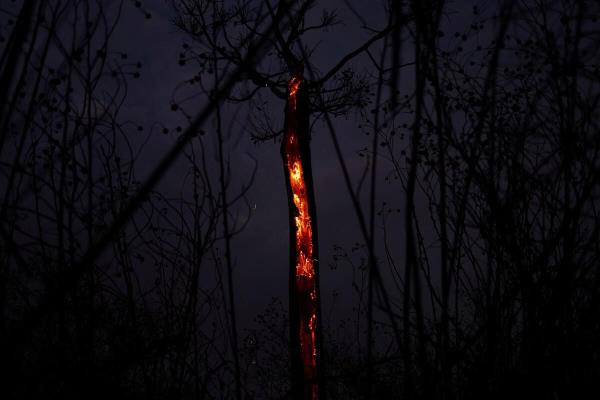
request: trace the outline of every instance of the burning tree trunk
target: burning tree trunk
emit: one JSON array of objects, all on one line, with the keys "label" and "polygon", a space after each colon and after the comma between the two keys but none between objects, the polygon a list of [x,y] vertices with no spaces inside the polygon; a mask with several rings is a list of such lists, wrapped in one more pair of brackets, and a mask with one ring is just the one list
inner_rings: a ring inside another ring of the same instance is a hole
[{"label": "burning tree trunk", "polygon": [[285,128],[285,135],[281,148],[284,164],[290,214],[290,340],[292,372],[292,388],[295,399],[317,399],[319,394],[318,377],[318,362],[320,355],[320,340],[319,333],[320,317],[318,297],[318,272],[316,215],[310,162],[308,100],[302,74],[298,71],[293,73],[288,85],[288,93]]}]

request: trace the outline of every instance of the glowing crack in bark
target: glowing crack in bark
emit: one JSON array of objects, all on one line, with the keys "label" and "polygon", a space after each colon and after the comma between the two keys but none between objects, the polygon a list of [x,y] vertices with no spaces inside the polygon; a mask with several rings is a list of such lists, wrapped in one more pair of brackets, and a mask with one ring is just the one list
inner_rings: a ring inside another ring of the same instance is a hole
[{"label": "glowing crack in bark", "polygon": [[313,400],[318,399],[317,370],[317,346],[316,342],[317,320],[317,295],[314,252],[313,232],[308,190],[305,178],[300,141],[298,106],[297,94],[303,81],[301,74],[294,74],[288,83],[288,102],[287,125],[284,147],[284,153],[294,207],[295,251],[295,295],[297,299],[298,331],[303,380],[302,386],[303,398]]}]

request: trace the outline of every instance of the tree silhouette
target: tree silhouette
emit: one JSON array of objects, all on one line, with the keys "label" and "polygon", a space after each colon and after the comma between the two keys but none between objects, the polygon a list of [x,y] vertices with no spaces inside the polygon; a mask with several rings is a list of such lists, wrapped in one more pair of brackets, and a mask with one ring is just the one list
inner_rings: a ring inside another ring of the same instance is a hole
[{"label": "tree silhouette", "polygon": [[[321,20],[313,25],[305,25],[305,15],[314,2],[302,2],[297,5],[299,11],[294,14],[284,9],[284,2],[273,8],[268,1],[258,6],[249,2],[235,2],[229,5],[211,1],[192,0],[173,2],[178,12],[177,25],[193,39],[197,47],[186,45],[186,51],[182,58],[195,60],[202,66],[208,64],[216,68],[218,60],[225,69],[229,64],[240,65],[239,51],[244,47],[248,37],[265,20],[281,21],[274,25],[274,49],[270,55],[278,67],[259,70],[259,65],[245,66],[244,73],[251,83],[227,100],[233,102],[252,101],[263,87],[279,98],[287,99],[285,124],[288,132],[282,141],[282,149],[289,203],[290,227],[290,351],[292,355],[292,393],[295,398],[316,398],[316,386],[312,387],[313,372],[307,372],[308,368],[320,358],[320,296],[318,292],[318,241],[312,173],[310,168],[309,125],[309,114],[328,113],[338,115],[346,113],[354,108],[363,106],[368,84],[345,67],[348,61],[365,51],[374,43],[384,37],[386,30],[377,33],[364,44],[345,56],[329,71],[322,76],[306,81],[300,71],[306,63],[310,65],[310,49],[303,48],[302,38],[308,31],[328,29],[337,22],[335,14],[324,11]],[[251,133],[256,141],[278,138],[283,130],[260,131],[260,126],[271,127],[269,116],[265,114],[266,120]],[[300,181],[305,181],[307,196],[303,201],[301,193],[305,191],[294,187],[291,157],[297,157],[300,170]],[[310,243],[306,249],[300,251],[304,229],[295,222],[305,211],[310,214],[306,218]],[[314,282],[309,290],[302,273],[303,268],[304,251],[309,251],[310,276],[314,273]],[[296,99],[296,89],[287,88],[289,75],[291,86],[295,78],[300,86]],[[299,140],[300,152],[294,156],[290,144]],[[307,349],[313,333],[317,336],[314,350]],[[315,360],[309,361],[306,352],[314,352]],[[302,204],[308,201],[308,208],[304,211]],[[307,305],[315,300],[315,305]],[[294,106],[290,108],[290,100]]]},{"label": "tree silhouette", "polygon": [[[229,361],[217,358],[221,351],[218,331],[204,328],[220,319],[222,281],[216,272],[200,272],[221,265],[220,244],[243,228],[238,222],[232,227],[227,224],[227,204],[243,198],[244,193],[234,193],[228,201],[223,190],[230,179],[222,173],[215,186],[212,157],[206,154],[207,144],[199,127],[216,106],[210,103],[143,183],[135,178],[140,169],[139,152],[158,130],[126,120],[121,114],[127,99],[127,80],[140,77],[141,63],[128,61],[128,55],[115,49],[115,31],[127,2],[101,3],[90,1],[25,1],[4,10],[12,26],[2,53],[1,75],[2,177],[2,259],[1,300],[2,320],[3,388],[8,398],[45,396],[66,398],[111,396],[154,397],[208,396],[227,384]],[[157,182],[182,152],[188,159],[191,190],[177,199],[155,190]],[[226,170],[222,152],[216,163]],[[140,20],[152,17],[143,11]],[[228,229],[219,229],[223,219]]]}]

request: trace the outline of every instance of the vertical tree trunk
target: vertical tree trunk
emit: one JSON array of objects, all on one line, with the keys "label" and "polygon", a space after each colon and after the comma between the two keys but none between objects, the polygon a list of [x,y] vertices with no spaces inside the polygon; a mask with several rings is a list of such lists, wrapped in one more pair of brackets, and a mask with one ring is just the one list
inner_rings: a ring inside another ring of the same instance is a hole
[{"label": "vertical tree trunk", "polygon": [[285,134],[281,149],[283,159],[288,199],[290,226],[290,279],[289,284],[291,369],[292,373],[292,388],[295,399],[315,399],[319,397],[318,367],[320,355],[320,323],[316,218],[311,166],[310,164],[308,99],[301,71],[295,72],[289,82],[285,126]]}]

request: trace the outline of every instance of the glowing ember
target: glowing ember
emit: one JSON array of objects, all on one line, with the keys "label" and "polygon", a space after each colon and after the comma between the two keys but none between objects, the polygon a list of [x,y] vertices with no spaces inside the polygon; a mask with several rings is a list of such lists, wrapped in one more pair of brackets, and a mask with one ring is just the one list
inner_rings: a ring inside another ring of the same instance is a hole
[{"label": "glowing ember", "polygon": [[318,398],[317,371],[317,351],[316,340],[317,318],[317,298],[315,270],[313,254],[313,235],[307,190],[302,162],[300,141],[298,135],[297,96],[298,91],[302,82],[302,75],[296,74],[290,79],[288,86],[288,104],[287,127],[284,150],[295,209],[295,259],[296,263],[295,278],[295,288],[298,301],[299,338],[303,370],[303,386],[304,398],[313,400]]}]

